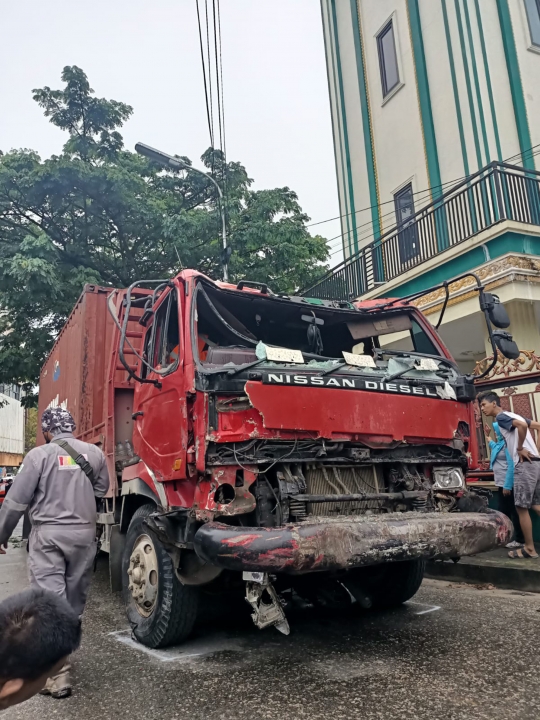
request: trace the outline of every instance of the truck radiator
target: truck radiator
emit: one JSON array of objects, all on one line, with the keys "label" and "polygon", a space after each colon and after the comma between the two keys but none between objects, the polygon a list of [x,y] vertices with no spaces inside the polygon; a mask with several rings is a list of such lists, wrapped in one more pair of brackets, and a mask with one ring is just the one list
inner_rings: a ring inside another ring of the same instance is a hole
[{"label": "truck radiator", "polygon": [[[336,495],[384,492],[384,485],[379,475],[379,469],[375,466],[343,466],[335,467],[318,464],[306,464],[304,472],[306,483],[306,494],[321,495],[332,494]],[[381,506],[378,500],[363,501],[308,503],[307,510],[310,515],[322,516],[363,514],[368,510],[376,510]]]}]

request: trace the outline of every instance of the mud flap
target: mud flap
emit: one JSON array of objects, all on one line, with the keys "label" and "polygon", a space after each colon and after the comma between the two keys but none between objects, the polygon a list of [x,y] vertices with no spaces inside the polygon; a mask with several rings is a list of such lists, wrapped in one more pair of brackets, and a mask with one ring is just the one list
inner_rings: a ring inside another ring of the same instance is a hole
[{"label": "mud flap", "polygon": [[120,532],[120,525],[113,525],[110,529],[111,534],[110,539],[109,564],[110,584],[111,592],[122,592],[122,559],[125,547],[126,539],[126,535]]}]

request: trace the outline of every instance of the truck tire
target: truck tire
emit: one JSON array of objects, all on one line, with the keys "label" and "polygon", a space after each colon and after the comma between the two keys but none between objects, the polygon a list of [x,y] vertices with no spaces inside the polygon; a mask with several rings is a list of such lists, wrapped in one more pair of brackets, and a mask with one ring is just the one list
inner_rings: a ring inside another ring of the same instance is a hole
[{"label": "truck tire", "polygon": [[182,642],[189,636],[196,622],[198,605],[198,588],[182,585],[176,577],[171,559],[161,544],[151,536],[144,524],[144,519],[156,511],[154,504],[146,504],[136,510],[131,520],[126,536],[126,543],[122,564],[123,595],[127,616],[136,639],[145,646],[152,648],[161,648]]},{"label": "truck tire", "polygon": [[357,600],[359,609],[389,609],[401,605],[414,596],[419,589],[423,580],[425,565],[425,560],[410,560],[412,561],[394,562],[350,572],[343,583]]},{"label": "truck tire", "polygon": [[408,561],[389,563],[383,576],[373,592],[373,607],[376,609],[387,609],[399,606],[413,597],[419,589],[423,580],[425,568],[425,561],[420,559]]}]

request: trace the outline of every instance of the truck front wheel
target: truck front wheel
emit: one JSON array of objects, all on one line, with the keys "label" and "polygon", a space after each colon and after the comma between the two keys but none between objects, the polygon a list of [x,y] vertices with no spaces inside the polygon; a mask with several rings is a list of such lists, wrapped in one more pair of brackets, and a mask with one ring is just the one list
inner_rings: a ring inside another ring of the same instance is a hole
[{"label": "truck front wheel", "polygon": [[137,640],[146,646],[152,648],[159,648],[182,642],[191,633],[197,617],[198,591],[196,587],[182,585],[176,577],[171,559],[160,543],[153,538],[144,524],[144,520],[156,510],[155,505],[147,504],[137,509],[133,516],[128,529],[122,565],[123,595],[128,619]]}]

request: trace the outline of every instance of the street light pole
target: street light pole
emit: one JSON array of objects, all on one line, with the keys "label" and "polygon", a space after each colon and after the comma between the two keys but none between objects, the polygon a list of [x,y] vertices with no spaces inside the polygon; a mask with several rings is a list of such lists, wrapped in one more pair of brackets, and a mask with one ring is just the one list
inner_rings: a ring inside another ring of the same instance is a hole
[{"label": "street light pole", "polygon": [[209,180],[216,187],[220,201],[222,232],[223,260],[223,280],[228,283],[227,243],[225,209],[223,194],[219,185],[215,179],[210,175],[194,167],[189,165],[180,159],[169,155],[163,152],[141,143],[137,143],[135,147],[136,152],[169,168],[177,170],[181,169],[185,169],[193,171],[202,175]]}]

